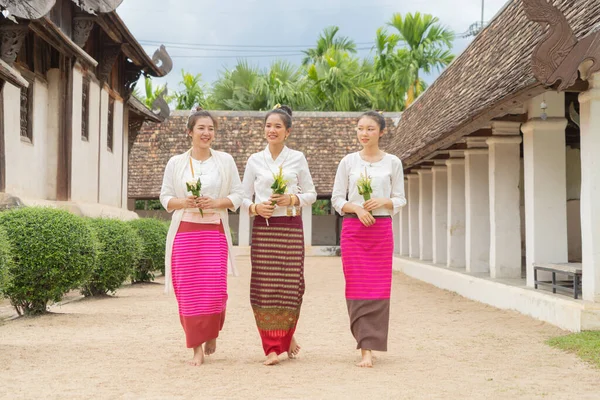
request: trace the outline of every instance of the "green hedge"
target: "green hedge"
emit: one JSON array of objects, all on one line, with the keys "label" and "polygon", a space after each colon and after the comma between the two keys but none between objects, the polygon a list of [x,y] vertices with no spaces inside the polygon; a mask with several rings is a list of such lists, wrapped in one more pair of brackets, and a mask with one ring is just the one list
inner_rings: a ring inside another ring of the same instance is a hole
[{"label": "green hedge", "polygon": [[70,290],[78,289],[88,278],[96,263],[97,253],[97,240],[89,222],[66,211],[48,208],[31,207],[12,210],[0,213],[0,224],[5,230],[14,251],[15,264],[11,269],[12,279],[4,291],[19,314],[39,314],[47,312],[47,304],[50,300],[57,302]]},{"label": "green hedge", "polygon": [[9,272],[14,266],[13,254],[12,247],[8,239],[8,237],[4,229],[0,227],[0,293],[4,293],[4,288],[8,285],[10,276]]},{"label": "green hedge", "polygon": [[135,229],[142,240],[143,244],[142,256],[135,269],[132,276],[132,282],[148,282],[154,280],[154,272],[159,270],[164,274],[164,266],[166,238],[168,230],[168,226],[164,222],[157,219],[149,218],[143,218],[134,220],[128,222]]},{"label": "green hedge", "polygon": [[122,284],[125,280],[131,276],[142,254],[143,243],[134,228],[125,222],[115,219],[99,218],[89,220],[99,243],[99,250],[97,262],[88,280],[84,284],[81,291],[84,296],[104,295],[110,292],[114,293]]}]

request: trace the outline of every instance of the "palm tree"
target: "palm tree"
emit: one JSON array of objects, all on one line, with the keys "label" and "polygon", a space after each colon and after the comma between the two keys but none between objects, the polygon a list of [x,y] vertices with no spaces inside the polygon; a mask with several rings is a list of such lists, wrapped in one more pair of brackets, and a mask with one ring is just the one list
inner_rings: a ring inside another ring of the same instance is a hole
[{"label": "palm tree", "polygon": [[377,87],[377,83],[372,75],[372,65],[366,61],[361,62],[347,53],[342,53],[331,47],[324,55],[322,60],[309,66],[307,70],[308,78],[312,83],[311,91],[318,109],[322,111],[359,111],[373,108],[377,100],[373,94]]},{"label": "palm tree", "polygon": [[335,37],[339,30],[339,27],[335,26],[330,26],[325,28],[317,40],[317,44],[316,48],[313,48],[303,51],[306,55],[302,61],[302,65],[308,66],[307,65],[316,63],[322,60],[326,53],[332,48],[338,51],[355,54],[357,51],[355,42],[351,39],[347,37]]},{"label": "palm tree", "polygon": [[400,13],[394,14],[388,25],[396,29],[399,34],[390,41],[405,45],[406,51],[396,53],[397,62],[403,65],[410,80],[407,90],[406,106],[410,105],[419,94],[424,90],[425,86],[419,75],[421,70],[429,74],[434,68],[439,71],[451,63],[455,56],[450,51],[455,34],[450,30],[440,25],[438,18],[428,14],[422,14],[418,12],[414,14],[408,13],[404,19]]},{"label": "palm tree", "polygon": [[213,104],[215,108],[237,110],[264,110],[272,108],[276,104],[286,104],[297,110],[312,109],[313,105],[312,99],[307,88],[308,80],[303,74],[301,69],[288,62],[279,60],[273,62],[268,69],[262,70],[255,66],[251,65],[245,60],[241,60],[232,71],[226,70],[214,84],[212,94],[209,101]]},{"label": "palm tree", "polygon": [[[153,86],[151,77],[145,75],[144,84],[144,93],[140,93],[139,88],[138,90],[137,85],[131,94],[151,109],[153,108],[153,104],[156,98],[160,96],[162,92],[166,90],[166,85]],[[172,96],[164,96],[164,100],[168,103],[172,100]]]},{"label": "palm tree", "polygon": [[206,100],[205,91],[201,83],[201,74],[196,74],[195,76],[182,70],[182,80],[179,84],[183,86],[183,90],[175,92],[176,108],[178,110],[191,110],[194,106],[199,105],[204,108],[206,107]]}]

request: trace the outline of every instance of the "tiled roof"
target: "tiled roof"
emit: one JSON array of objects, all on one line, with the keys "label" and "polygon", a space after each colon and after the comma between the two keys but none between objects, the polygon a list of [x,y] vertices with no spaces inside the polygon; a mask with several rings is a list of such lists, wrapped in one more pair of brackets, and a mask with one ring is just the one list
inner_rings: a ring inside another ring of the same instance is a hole
[{"label": "tiled roof", "polygon": [[[543,33],[538,23],[530,22],[525,15],[521,0],[510,0],[505,7],[489,25],[417,100],[405,111],[390,145],[390,149],[408,165],[413,164],[427,154],[438,149],[441,140],[456,132],[470,123],[475,119],[507,99],[538,86],[531,69],[531,55]],[[553,2],[565,14],[575,34],[579,38],[586,35],[600,24],[600,0],[554,0]]]},{"label": "tiled roof", "polygon": [[[306,156],[313,179],[319,196],[330,196],[338,162],[348,153],[359,150],[355,132],[355,127],[358,117],[363,113],[328,113],[294,112],[293,131],[287,144],[290,148],[302,151]],[[158,198],[164,170],[169,157],[189,150],[190,142],[186,135],[186,125],[189,111],[175,111],[162,124],[144,124],[130,153],[129,170],[129,198]],[[263,150],[266,146],[263,129],[265,112],[216,111],[211,113],[218,119],[219,126],[213,148],[230,153],[235,160],[242,178],[246,161],[251,154]],[[393,128],[400,118],[400,113],[385,114],[387,125]],[[390,139],[386,135],[382,143],[383,149]]]}]

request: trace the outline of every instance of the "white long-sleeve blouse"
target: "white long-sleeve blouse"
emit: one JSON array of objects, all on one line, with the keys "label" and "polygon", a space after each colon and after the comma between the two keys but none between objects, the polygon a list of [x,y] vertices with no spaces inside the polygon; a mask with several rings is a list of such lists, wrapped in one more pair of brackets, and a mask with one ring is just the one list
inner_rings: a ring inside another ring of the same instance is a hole
[{"label": "white long-sleeve blouse", "polygon": [[[286,146],[274,161],[267,145],[265,150],[251,155],[247,162],[242,183],[244,193],[243,208],[248,209],[252,203],[261,203],[268,200],[272,193],[271,185],[274,181],[274,175],[279,173],[279,167],[282,167],[284,179],[288,181],[286,193],[297,195],[301,207],[310,205],[316,201],[317,195],[305,156],[302,152],[290,149]],[[287,216],[287,207],[276,207],[272,216]]]},{"label": "white long-sleeve blouse", "polygon": [[339,163],[332,193],[332,205],[340,215],[345,215],[342,209],[347,202],[362,206],[364,202],[363,196],[358,193],[357,182],[361,174],[371,176],[373,193],[370,198],[390,198],[393,204],[393,209],[389,210],[383,207],[373,210],[373,215],[379,216],[394,215],[406,204],[404,189],[404,179],[402,163],[400,159],[394,155],[387,154],[379,161],[371,163],[362,159],[359,153],[355,152],[345,156]]}]

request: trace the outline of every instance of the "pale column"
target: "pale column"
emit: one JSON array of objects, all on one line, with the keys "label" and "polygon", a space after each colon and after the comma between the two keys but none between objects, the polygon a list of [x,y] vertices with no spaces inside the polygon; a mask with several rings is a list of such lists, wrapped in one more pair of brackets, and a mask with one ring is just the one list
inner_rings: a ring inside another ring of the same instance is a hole
[{"label": "pale column", "polygon": [[583,288],[583,299],[589,301],[600,302],[600,157],[600,74],[594,74],[590,80],[590,88],[579,96],[581,121],[581,169],[582,175],[580,200],[581,210]]},{"label": "pale column", "polygon": [[[398,214],[400,216],[399,239],[399,249],[398,253],[403,256],[409,256],[409,208],[407,204],[406,206],[402,207]],[[405,195],[408,196],[408,180],[404,179],[404,185]]]},{"label": "pale column", "polygon": [[312,246],[312,206],[311,205],[307,206],[302,206],[302,217],[304,236],[304,243],[305,247]]},{"label": "pale column", "polygon": [[244,207],[240,207],[239,219],[238,234],[238,246],[249,246],[250,242],[250,218],[249,213]]},{"label": "pale column", "polygon": [[435,166],[432,168],[433,178],[433,202],[432,206],[433,252],[433,263],[446,265],[447,257],[447,233],[448,211],[448,191],[447,166]]},{"label": "pale column", "polygon": [[394,244],[394,248],[393,253],[395,254],[399,254],[400,252],[400,240],[401,218],[401,214],[400,213],[396,214],[392,217],[393,238]]},{"label": "pale column", "polygon": [[521,229],[519,184],[521,171],[520,152],[520,144],[522,140],[520,136],[520,123],[514,122],[499,121],[493,123],[493,134],[498,136],[487,140],[489,151],[490,210],[490,274],[492,278],[521,278]]},{"label": "pale column", "polygon": [[466,270],[473,273],[489,271],[490,234],[489,193],[488,158],[488,149],[469,149],[465,151],[465,193],[466,215],[466,229],[465,242]]},{"label": "pale column", "polygon": [[419,250],[419,256],[420,260],[431,260],[433,247],[432,240],[432,170],[418,170],[419,178]]},{"label": "pale column", "polygon": [[419,176],[416,174],[408,174],[408,196],[407,205],[408,209],[409,241],[409,256],[413,258],[417,258],[420,256],[419,237]]},{"label": "pale column", "polygon": [[[564,118],[564,93],[547,92],[544,99],[540,96],[531,100],[528,115],[532,119],[522,126],[523,137],[526,246],[527,285],[533,288],[534,284],[533,263],[564,263],[568,261],[567,223],[566,214],[566,158],[565,129],[568,121]],[[548,104],[547,119],[540,119],[540,105],[543,100]]]},{"label": "pale column", "polygon": [[447,236],[447,260],[446,265],[449,267],[464,268],[466,264],[465,257],[465,214],[466,210],[465,203],[465,160],[462,158],[454,158],[446,161],[448,169],[448,189]]}]

